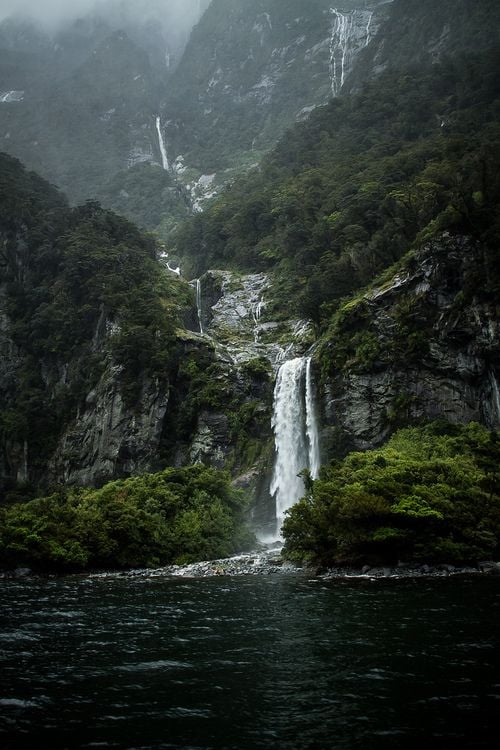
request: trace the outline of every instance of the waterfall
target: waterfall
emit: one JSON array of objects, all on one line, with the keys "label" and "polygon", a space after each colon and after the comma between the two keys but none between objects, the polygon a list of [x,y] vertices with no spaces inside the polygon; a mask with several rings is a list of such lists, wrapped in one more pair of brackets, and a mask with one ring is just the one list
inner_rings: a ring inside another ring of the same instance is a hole
[{"label": "waterfall", "polygon": [[181,275],[181,271],[180,266],[178,266],[174,267],[169,264],[171,263],[167,261],[167,266],[168,270],[175,274],[179,276]]},{"label": "waterfall", "polygon": [[330,73],[332,94],[334,97],[338,96],[348,74],[351,70],[355,55],[364,47],[368,45],[371,39],[371,26],[374,12],[366,10],[353,10],[349,12],[343,12],[331,7],[330,11],[333,17],[333,22],[330,41]]},{"label": "waterfall", "polygon": [[161,128],[161,123],[160,116],[156,116],[156,127],[158,135],[159,145],[162,161],[162,166],[164,170],[169,171],[169,165],[166,147],[165,144]]},{"label": "waterfall", "polygon": [[202,334],[204,333],[203,329],[202,320],[202,309],[201,286],[201,280],[199,277],[196,281],[196,299],[197,311],[199,323],[200,333]]},{"label": "waterfall", "polygon": [[330,43],[330,70],[332,90],[333,96],[337,96],[340,92],[345,80],[346,70],[347,66],[350,61],[349,57],[349,42],[352,34],[354,23],[354,17],[353,13],[345,14],[335,9],[331,9],[334,19]]},{"label": "waterfall", "polygon": [[303,479],[297,475],[304,469],[309,469],[313,477],[317,477],[320,463],[318,430],[314,410],[310,358],[295,358],[284,363],[279,369],[274,394],[274,410],[272,422],[275,438],[276,459],[270,489],[271,495],[275,498],[276,508],[276,534],[279,534],[286,510],[293,506],[304,494],[304,486]]},{"label": "waterfall", "polygon": [[368,12],[368,20],[366,28],[366,37],[365,46],[369,46],[368,45],[371,40],[371,24],[373,17],[373,12]]},{"label": "waterfall", "polygon": [[492,399],[494,408],[494,415],[497,421],[500,422],[500,395],[497,381],[494,372],[490,369],[490,378]]},{"label": "waterfall", "polygon": [[319,434],[315,411],[314,395],[313,388],[311,368],[311,358],[307,358],[306,363],[306,391],[305,395],[306,415],[306,431],[308,442],[308,447],[309,469],[313,479],[317,479],[319,475],[320,463]]},{"label": "waterfall", "polygon": [[259,324],[265,304],[263,300],[259,299],[252,309],[252,313],[254,324],[254,343],[259,344]]}]

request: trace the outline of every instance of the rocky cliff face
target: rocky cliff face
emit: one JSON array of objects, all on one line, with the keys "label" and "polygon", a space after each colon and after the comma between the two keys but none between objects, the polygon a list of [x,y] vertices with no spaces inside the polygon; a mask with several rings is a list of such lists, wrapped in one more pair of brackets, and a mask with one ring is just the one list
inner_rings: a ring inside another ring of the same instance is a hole
[{"label": "rocky cliff face", "polygon": [[[237,482],[255,492],[268,479],[273,457],[273,443],[271,426],[272,404],[275,375],[284,359],[302,355],[309,349],[314,339],[314,333],[308,321],[292,320],[273,320],[265,307],[273,296],[272,279],[264,273],[243,275],[227,271],[210,270],[199,279],[198,320],[192,325],[193,333],[184,335],[185,355],[177,380],[172,383],[172,400],[165,416],[163,446],[168,463],[182,464],[199,461],[231,470]],[[202,352],[211,350],[211,360],[206,361]]]},{"label": "rocky cliff face", "polygon": [[[158,464],[158,453],[163,421],[168,405],[168,383],[155,381],[144,373],[139,376],[138,398],[132,408],[125,400],[123,390],[123,367],[106,354],[107,363],[93,386],[84,396],[74,411],[61,406],[68,393],[78,388],[82,372],[88,365],[85,357],[55,366],[49,354],[39,362],[39,387],[43,393],[46,408],[38,421],[31,417],[31,434],[20,440],[17,436],[3,437],[0,455],[0,481],[24,483],[98,485],[107,480],[153,470]],[[5,429],[9,419],[9,410],[16,398],[16,391],[26,378],[26,352],[18,349],[11,337],[12,323],[5,311],[5,296],[0,285],[0,402]],[[95,348],[103,352],[109,351],[110,326],[103,321],[102,332],[94,342]],[[52,413],[51,435],[47,434],[47,415]],[[54,431],[59,433],[54,444]]]},{"label": "rocky cliff face", "polygon": [[115,365],[108,368],[95,387],[86,396],[84,404],[60,438],[55,452],[50,460],[47,473],[49,481],[56,483],[66,483],[87,486],[99,485],[111,478],[135,475],[154,470],[158,465],[158,454],[164,416],[168,407],[168,390],[145,376],[141,378],[139,399],[132,409],[124,401],[120,380],[121,368]]},{"label": "rocky cliff face", "polygon": [[[330,0],[261,0],[214,0],[200,3],[190,0],[182,18],[195,18],[206,8],[185,49],[188,28],[158,13],[154,2],[145,4],[138,20],[132,3],[122,3],[116,13],[92,14],[49,35],[34,25],[8,20],[0,25],[0,146],[64,190],[74,202],[97,197],[104,205],[124,213],[146,229],[163,229],[184,216],[188,194],[195,211],[230,179],[258,161],[261,154],[275,144],[286,128],[338,93],[354,63],[376,33],[387,4],[384,0],[345,0],[339,10],[332,10]],[[171,169],[168,175],[161,175],[162,160],[155,120],[159,115]],[[127,174],[133,168],[133,181]]]},{"label": "rocky cliff face", "polygon": [[423,0],[417,3],[412,0],[396,0],[387,14],[381,33],[373,42],[360,60],[346,86],[347,90],[355,90],[366,80],[381,73],[390,66],[399,69],[407,67],[409,63],[413,66],[420,67],[441,61],[450,56],[459,56],[497,45],[500,38],[500,7],[495,0],[483,0],[476,2],[469,0]]},{"label": "rocky cliff face", "polygon": [[497,302],[483,292],[487,267],[484,248],[467,238],[446,235],[426,245],[410,260],[399,274],[346,306],[343,317],[321,354],[323,365],[330,371],[323,384],[324,430],[325,450],[331,454],[348,448],[365,449],[381,444],[397,426],[425,419],[446,419],[453,423],[479,422],[493,429],[500,427],[499,381],[500,377],[500,334]]},{"label": "rocky cliff face", "polygon": [[[231,169],[236,158],[240,172],[244,165],[255,163],[261,153],[275,143],[286,129],[298,120],[304,120],[312,110],[338,94],[356,59],[374,37],[385,14],[386,3],[381,0],[362,2],[348,0],[333,10],[330,0],[318,0],[312,3],[301,0],[272,0],[256,3],[251,0],[214,0],[194,30],[179,66],[173,76],[164,106],[167,136],[174,159],[180,157],[183,169],[188,165],[209,174]],[[227,179],[228,173],[218,175],[220,180]]]}]

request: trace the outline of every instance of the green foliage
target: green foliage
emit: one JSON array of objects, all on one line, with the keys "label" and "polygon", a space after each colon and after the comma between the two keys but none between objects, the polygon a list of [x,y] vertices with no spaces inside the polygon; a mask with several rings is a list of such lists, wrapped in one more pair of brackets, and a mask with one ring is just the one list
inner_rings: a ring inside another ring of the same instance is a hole
[{"label": "green foliage", "polygon": [[437,562],[472,562],[493,557],[500,552],[500,501],[499,488],[500,443],[497,435],[474,423],[462,428],[439,422],[422,427],[402,429],[394,435],[383,448],[363,453],[351,453],[342,461],[325,468],[305,498],[290,510],[283,526],[287,553],[290,557],[309,560],[322,565],[341,563],[394,563],[399,560]]},{"label": "green foliage", "polygon": [[25,171],[17,161],[0,154],[0,267],[2,278],[3,307],[8,315],[7,334],[16,349],[15,366],[7,370],[0,385],[0,442],[7,455],[17,446],[29,441],[30,463],[34,478],[52,452],[62,429],[111,362],[120,365],[123,393],[126,403],[131,407],[136,403],[144,376],[166,383],[177,362],[176,328],[182,307],[187,305],[189,295],[178,292],[183,283],[170,277],[156,259],[156,242],[125,220],[89,201],[84,206],[70,209],[63,198],[43,180]]},{"label": "green foliage", "polygon": [[212,351],[198,343],[180,360],[178,369],[171,382],[172,386],[171,398],[164,428],[161,449],[162,458],[168,463],[173,463],[181,450],[188,448],[201,418],[214,419],[225,436],[222,440],[231,450],[225,458],[225,466],[233,472],[242,472],[253,466],[267,449],[267,442],[271,437],[271,414],[273,386],[268,363],[258,357],[243,364],[240,371],[231,368]]},{"label": "green foliage", "polygon": [[[207,267],[238,267],[244,269],[273,269],[278,277],[274,288],[278,306],[290,311],[290,300],[295,300],[295,311],[325,325],[341,300],[366,285],[410,250],[446,230],[464,232],[487,241],[496,248],[499,237],[500,172],[499,81],[491,72],[499,63],[499,48],[476,55],[462,56],[416,70],[390,70],[364,84],[359,94],[342,96],[314,111],[306,122],[291,129],[260,167],[228,188],[212,206],[177,232],[177,252],[199,273]],[[491,267],[487,282],[490,292],[499,287],[498,273]],[[413,342],[415,353],[422,342]]]},{"label": "green foliage", "polygon": [[189,216],[190,201],[186,193],[167,171],[154,164],[141,164],[116,174],[98,190],[98,197],[104,206],[126,217],[142,228],[157,231],[163,238],[167,238],[171,229]]},{"label": "green foliage", "polygon": [[262,357],[256,357],[244,363],[244,372],[252,379],[264,381],[269,381],[271,376],[271,370],[268,359]]},{"label": "green foliage", "polygon": [[234,489],[226,473],[202,466],[193,466],[181,469],[169,468],[158,474],[146,475],[110,483],[99,489],[62,489],[47,497],[14,504],[0,510],[0,564],[6,566],[27,565],[50,569],[75,570],[98,568],[121,568],[190,562],[228,556],[253,541],[243,522],[246,501],[241,492]]}]

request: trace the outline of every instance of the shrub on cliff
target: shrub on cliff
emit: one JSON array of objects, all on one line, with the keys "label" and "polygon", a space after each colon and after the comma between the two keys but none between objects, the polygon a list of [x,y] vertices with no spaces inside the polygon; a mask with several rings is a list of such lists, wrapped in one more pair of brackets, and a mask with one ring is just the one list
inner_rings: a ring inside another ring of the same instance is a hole
[{"label": "shrub on cliff", "polygon": [[245,502],[243,495],[232,487],[226,473],[198,465],[179,469],[168,468],[159,473],[112,482],[99,489],[62,489],[47,497],[13,505],[0,510],[0,564],[10,567],[22,564],[42,568],[68,570],[104,568],[148,567],[176,562],[183,563],[228,556],[252,541],[243,521]]},{"label": "shrub on cliff", "polygon": [[500,551],[500,512],[499,475],[500,442],[497,435],[476,424],[462,427],[433,423],[426,426],[403,429],[394,435],[383,448],[362,453],[353,452],[343,460],[323,469],[320,479],[313,483],[307,495],[289,512],[284,524],[285,550],[289,557],[309,560],[320,565],[372,563],[393,563],[399,561],[471,562],[498,555]]}]

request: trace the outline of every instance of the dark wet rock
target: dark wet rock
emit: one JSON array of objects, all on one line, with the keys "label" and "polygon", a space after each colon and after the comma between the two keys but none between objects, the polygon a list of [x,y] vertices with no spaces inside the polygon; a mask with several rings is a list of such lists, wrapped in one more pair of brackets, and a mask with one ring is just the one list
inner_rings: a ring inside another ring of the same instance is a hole
[{"label": "dark wet rock", "polygon": [[29,576],[32,575],[32,571],[30,568],[22,567],[18,567],[20,568],[16,568],[13,572],[13,576],[16,578],[24,578]]},{"label": "dark wet rock", "polygon": [[[332,453],[344,453],[349,450],[366,450],[382,444],[399,425],[419,420],[445,419],[454,424],[478,422],[492,429],[500,428],[500,360],[498,356],[500,332],[496,307],[479,294],[469,299],[463,294],[469,277],[483,272],[485,250],[470,238],[451,236],[445,233],[419,250],[405,268],[385,284],[368,292],[346,314],[342,330],[345,336],[370,335],[378,342],[379,350],[373,361],[362,362],[353,357],[332,368],[322,387],[323,441],[332,445]],[[417,354],[409,353],[398,339],[400,328],[399,310],[403,307],[411,309],[415,331],[422,336],[421,349]],[[331,350],[332,359],[339,353],[335,336],[322,352],[323,368]]]},{"label": "dark wet rock", "polygon": [[482,561],[478,563],[479,569],[484,573],[496,575],[500,575],[500,562],[488,561]]}]

